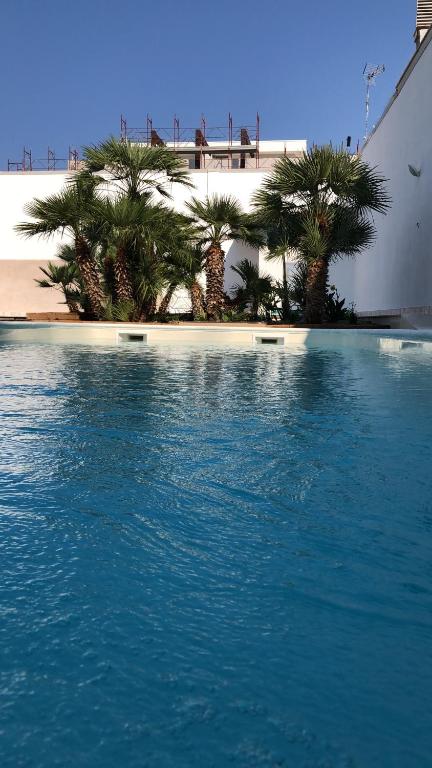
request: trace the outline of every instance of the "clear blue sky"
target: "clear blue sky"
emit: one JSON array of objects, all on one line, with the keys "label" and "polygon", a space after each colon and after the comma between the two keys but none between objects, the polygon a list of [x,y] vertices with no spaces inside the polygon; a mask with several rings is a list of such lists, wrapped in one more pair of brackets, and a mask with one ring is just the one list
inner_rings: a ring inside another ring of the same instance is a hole
[{"label": "clear blue sky", "polygon": [[130,125],[141,126],[150,112],[155,126],[170,126],[175,112],[184,126],[197,126],[202,112],[210,125],[224,125],[231,110],[235,125],[254,122],[257,109],[261,114],[262,138],[303,138],[320,143],[331,140],[338,143],[350,133],[355,141],[363,135],[364,93],[362,70],[365,62],[387,65],[373,92],[372,121],[379,116],[414,49],[412,35],[415,24],[415,0],[364,0],[355,4],[347,0],[274,0],[241,2],[237,0],[74,0],[2,0],[1,80],[2,126],[0,141],[0,166],[3,170],[9,159],[20,159],[23,143],[32,148],[34,157],[45,156],[48,144],[62,157],[70,144],[80,146],[119,132],[119,117],[123,111]]}]

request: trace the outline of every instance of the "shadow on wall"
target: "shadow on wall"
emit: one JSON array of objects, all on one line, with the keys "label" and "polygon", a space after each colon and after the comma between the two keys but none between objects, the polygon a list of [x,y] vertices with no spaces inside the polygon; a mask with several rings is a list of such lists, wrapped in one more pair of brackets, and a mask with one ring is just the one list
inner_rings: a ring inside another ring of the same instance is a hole
[{"label": "shadow on wall", "polygon": [[25,317],[28,312],[67,312],[67,308],[63,302],[63,298],[59,291],[50,288],[42,289],[36,284],[35,279],[41,277],[40,266],[47,266],[48,260],[6,260],[0,260],[0,317]]},{"label": "shadow on wall", "polygon": [[247,246],[240,242],[233,242],[230,244],[226,244],[224,249],[226,254],[225,259],[225,276],[224,287],[227,294],[233,294],[232,287],[240,281],[240,278],[232,271],[231,266],[236,266],[242,259],[247,259],[257,266],[259,266],[259,249]]}]

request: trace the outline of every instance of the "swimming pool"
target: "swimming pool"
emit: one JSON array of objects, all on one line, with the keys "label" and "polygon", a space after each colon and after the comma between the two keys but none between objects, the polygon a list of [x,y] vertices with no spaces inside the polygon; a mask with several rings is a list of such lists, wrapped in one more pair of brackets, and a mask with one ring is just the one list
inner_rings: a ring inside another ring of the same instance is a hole
[{"label": "swimming pool", "polygon": [[4,343],[0,345],[1,396],[0,553],[0,763],[3,768],[117,768],[272,767],[307,768],[425,768],[431,764],[432,733],[429,706],[432,678],[430,453],[432,440],[432,355],[413,349],[285,348],[127,347]]}]

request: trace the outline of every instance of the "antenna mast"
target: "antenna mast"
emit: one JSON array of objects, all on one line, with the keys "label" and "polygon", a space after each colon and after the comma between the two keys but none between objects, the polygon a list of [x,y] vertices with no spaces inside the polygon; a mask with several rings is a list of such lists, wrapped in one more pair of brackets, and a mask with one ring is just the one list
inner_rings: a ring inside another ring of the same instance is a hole
[{"label": "antenna mast", "polygon": [[372,85],[375,85],[376,78],[385,71],[385,65],[379,65],[375,66],[368,64],[366,64],[363,71],[363,77],[366,84],[365,113],[365,131],[364,140],[366,141],[369,135],[369,126],[370,104],[370,90]]}]

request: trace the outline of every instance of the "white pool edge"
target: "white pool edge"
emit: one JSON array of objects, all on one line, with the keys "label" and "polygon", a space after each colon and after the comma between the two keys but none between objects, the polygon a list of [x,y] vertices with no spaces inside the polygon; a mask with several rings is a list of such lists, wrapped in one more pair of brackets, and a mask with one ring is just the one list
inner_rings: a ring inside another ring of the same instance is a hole
[{"label": "white pool edge", "polygon": [[370,329],[285,328],[278,326],[207,324],[165,324],[151,323],[141,324],[104,322],[98,323],[88,323],[1,321],[0,326],[0,342],[27,342],[132,346],[197,344],[201,345],[243,346],[252,347],[256,346],[284,348],[291,347],[327,346],[369,348],[390,351],[418,350],[432,352],[432,330]]}]

